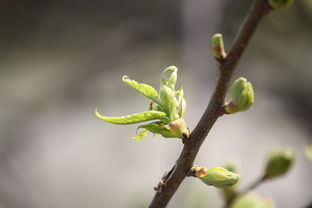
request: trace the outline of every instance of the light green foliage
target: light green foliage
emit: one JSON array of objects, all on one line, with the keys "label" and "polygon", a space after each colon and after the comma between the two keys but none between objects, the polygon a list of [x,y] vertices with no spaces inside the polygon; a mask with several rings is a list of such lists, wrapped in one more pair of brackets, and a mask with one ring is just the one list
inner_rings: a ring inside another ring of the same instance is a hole
[{"label": "light green foliage", "polygon": [[138,141],[142,139],[147,136],[148,130],[145,129],[140,132],[138,133],[137,134],[135,137],[132,138],[136,141]]},{"label": "light green foliage", "polygon": [[311,161],[312,161],[312,145],[307,145],[304,150],[304,152],[307,158]]},{"label": "light green foliage", "polygon": [[224,48],[224,44],[222,34],[218,34],[220,33],[213,35],[213,37],[211,39],[211,52],[214,58],[218,60],[220,60],[225,59],[226,55],[225,49]]},{"label": "light green foliage", "polygon": [[271,7],[275,10],[279,10],[284,9],[288,7],[292,4],[294,0],[269,0],[269,3]]},{"label": "light green foliage", "polygon": [[96,109],[95,113],[97,117],[105,121],[116,124],[123,125],[138,123],[147,121],[159,119],[160,120],[164,120],[166,119],[166,115],[164,112],[156,111],[146,111],[138,114],[134,114],[126,116],[116,117],[110,117],[102,116]]},{"label": "light green foliage", "polygon": [[227,113],[231,114],[234,113],[241,111],[245,111],[245,110],[249,109],[254,102],[254,94],[252,84],[242,77],[236,79],[232,85],[231,92],[232,101],[227,104],[225,109]]},{"label": "light green foliage", "polygon": [[168,116],[170,119],[171,120],[175,120],[179,118],[178,111],[178,107],[177,109],[178,104],[177,100],[175,96],[175,92],[172,89],[165,85],[164,84],[161,88],[160,95],[160,103],[162,104],[164,111]]},{"label": "light green foliage", "polygon": [[211,169],[207,169],[202,167],[195,167],[195,175],[203,182],[208,185],[210,185],[214,186],[218,188],[225,188],[233,185],[237,183],[240,177],[238,174],[231,172],[224,168],[220,167],[216,167]]},{"label": "light green foliage", "polygon": [[95,114],[96,116],[104,121],[116,124],[131,124],[154,120],[154,122],[137,127],[145,129],[139,132],[134,138],[134,140],[140,140],[146,136],[148,131],[152,132],[154,134],[159,134],[167,138],[187,138],[190,133],[183,118],[186,108],[186,102],[184,98],[183,87],[176,91],[175,86],[177,79],[177,73],[178,69],[174,66],[170,66],[164,70],[161,76],[161,81],[159,95],[157,92],[152,86],[145,84],[136,82],[125,75],[122,79],[125,84],[147,98],[152,101],[149,110],[141,113],[118,117],[109,117],[101,115],[96,109]]},{"label": "light green foliage", "polygon": [[242,196],[236,199],[233,203],[230,208],[275,208],[275,206],[272,200],[268,199],[266,199],[257,194],[253,193],[249,193],[247,194]]},{"label": "light green foliage", "polygon": [[122,77],[122,81],[130,87],[132,88],[142,95],[157,103],[158,101],[158,94],[156,90],[151,86],[146,84],[136,82],[135,80],[132,80],[126,75]]},{"label": "light green foliage", "polygon": [[273,178],[281,176],[287,173],[292,166],[294,162],[295,158],[295,154],[290,148],[286,148],[286,149],[276,151],[272,151],[268,156],[265,172],[265,178]]},{"label": "light green foliage", "polygon": [[177,74],[178,68],[174,66],[168,66],[163,72],[161,76],[161,85],[160,87],[164,86],[168,86],[170,88],[174,91],[175,90],[175,86],[177,79]]}]

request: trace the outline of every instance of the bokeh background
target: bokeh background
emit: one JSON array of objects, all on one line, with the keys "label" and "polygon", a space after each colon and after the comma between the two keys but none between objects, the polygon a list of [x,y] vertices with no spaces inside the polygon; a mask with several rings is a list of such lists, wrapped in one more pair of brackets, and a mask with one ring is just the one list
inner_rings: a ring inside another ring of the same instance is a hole
[{"label": "bokeh background", "polygon": [[[94,116],[93,112],[96,107],[105,115],[114,116],[140,112],[148,108],[148,101],[123,85],[120,78],[125,74],[139,81],[158,87],[160,74],[166,66],[175,65],[179,68],[178,86],[183,85],[188,106],[186,120],[190,129],[194,128],[207,105],[218,74],[215,61],[211,57],[209,49],[210,36],[218,32],[222,32],[228,49],[252,1],[209,0],[159,1],[134,0],[130,1],[85,0],[0,0],[0,198],[0,208],[134,208],[147,207],[154,193],[153,187],[157,184],[164,173],[172,167],[182,148],[180,139],[164,139],[158,136],[151,136],[137,143],[130,138],[135,135],[136,126],[117,126],[102,122]],[[278,207],[289,208],[305,208],[312,202],[312,164],[304,157],[303,146],[312,141],[312,0],[297,0],[290,9],[269,14],[262,22],[237,68],[234,78],[244,76],[253,83],[256,95],[255,105],[246,112],[220,118],[200,150],[196,163],[208,167],[222,166],[231,159],[239,160],[239,171],[242,177],[241,188],[245,187],[261,175],[268,150],[291,146],[297,154],[296,164],[287,176],[263,184],[255,190],[263,196],[274,199]],[[168,207],[190,208],[221,207],[223,202],[218,190],[192,178],[186,178]]]}]

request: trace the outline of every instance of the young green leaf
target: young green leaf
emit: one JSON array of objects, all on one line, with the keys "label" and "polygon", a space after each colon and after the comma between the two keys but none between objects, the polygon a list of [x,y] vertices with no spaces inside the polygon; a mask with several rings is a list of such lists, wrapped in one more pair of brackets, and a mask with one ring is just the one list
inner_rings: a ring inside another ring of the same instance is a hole
[{"label": "young green leaf", "polygon": [[185,121],[181,118],[171,122],[167,125],[167,123],[161,122],[155,122],[144,125],[139,126],[138,128],[143,128],[155,134],[159,134],[166,138],[183,138],[188,137],[190,133],[186,126]]},{"label": "young green leaf", "polygon": [[165,85],[163,85],[162,87],[161,85],[160,97],[160,101],[162,108],[163,106],[164,111],[170,119],[172,121],[173,121],[179,118],[178,111],[178,103],[175,96],[175,92],[172,89]]},{"label": "young green leaf", "polygon": [[123,125],[130,124],[138,123],[153,120],[158,120],[156,119],[163,120],[168,120],[166,119],[166,115],[164,112],[156,111],[148,111],[137,114],[127,115],[129,116],[114,117],[110,117],[102,116],[96,109],[95,111],[95,115],[99,118],[107,122]]},{"label": "young green leaf", "polygon": [[177,79],[177,74],[178,68],[174,66],[170,66],[166,68],[163,72],[161,78],[161,86],[164,85],[165,85],[172,89],[173,90],[175,90],[175,86]]},{"label": "young green leaf", "polygon": [[138,128],[143,128],[155,134],[166,135],[168,136],[170,133],[169,129],[168,128],[165,123],[161,122],[155,122],[151,123],[144,125],[139,126]]},{"label": "young green leaf", "polygon": [[145,129],[140,132],[134,137],[133,136],[133,140],[137,141],[141,140],[145,137],[147,136],[148,130]]},{"label": "young green leaf", "polygon": [[126,75],[122,77],[122,81],[130,87],[135,90],[142,95],[148,98],[153,101],[153,102],[158,103],[158,94],[156,90],[151,86],[146,84],[136,82],[135,80],[132,80]]}]

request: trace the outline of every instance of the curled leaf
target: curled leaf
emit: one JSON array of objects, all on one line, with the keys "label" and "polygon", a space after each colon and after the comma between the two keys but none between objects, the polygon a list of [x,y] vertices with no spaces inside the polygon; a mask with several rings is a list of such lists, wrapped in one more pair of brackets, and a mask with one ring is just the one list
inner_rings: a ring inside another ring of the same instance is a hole
[{"label": "curled leaf", "polygon": [[186,105],[187,107],[186,102],[186,101],[183,97],[180,108],[179,113],[180,118],[183,118],[186,110]]},{"label": "curled leaf", "polygon": [[177,74],[178,68],[174,66],[170,66],[166,68],[163,72],[161,78],[161,86],[164,85],[165,85],[172,89],[173,90],[175,90],[175,86],[177,79]]},{"label": "curled leaf", "polygon": [[134,137],[133,136],[133,140],[137,141],[141,140],[145,137],[147,136],[148,130],[145,129],[140,132]]},{"label": "curled leaf", "polygon": [[151,123],[139,126],[138,128],[143,128],[155,134],[159,134],[165,136],[163,137],[167,137],[171,134],[170,133],[169,129],[165,123],[161,122],[154,122],[152,123]]},{"label": "curled leaf", "polygon": [[96,109],[95,111],[95,115],[99,118],[107,122],[123,125],[130,124],[138,123],[153,120],[158,120],[156,119],[162,120],[166,120],[166,115],[164,112],[156,111],[146,111],[138,114],[134,114],[126,116],[116,117],[110,117],[102,116]]},{"label": "curled leaf", "polygon": [[169,123],[169,124],[162,122],[155,122],[148,124],[139,126],[138,128],[143,128],[155,134],[159,134],[166,138],[188,138],[190,133],[186,126],[184,119],[180,119],[182,118],[178,119]]},{"label": "curled leaf", "polygon": [[175,92],[172,89],[165,85],[164,84],[161,88],[160,95],[160,101],[162,108],[163,106],[164,111],[170,119],[172,121],[173,121],[179,118],[178,111],[178,104],[177,100],[175,96]]},{"label": "curled leaf", "polygon": [[130,87],[135,90],[142,95],[157,103],[158,101],[158,94],[156,90],[151,86],[146,84],[136,82],[135,80],[132,80],[126,75],[122,77],[122,81]]}]

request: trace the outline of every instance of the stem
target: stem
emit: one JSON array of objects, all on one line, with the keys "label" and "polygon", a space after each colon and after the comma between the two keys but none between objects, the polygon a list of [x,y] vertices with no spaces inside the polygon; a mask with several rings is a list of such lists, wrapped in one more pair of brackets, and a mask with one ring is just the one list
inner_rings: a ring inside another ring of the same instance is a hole
[{"label": "stem", "polygon": [[229,208],[233,201],[239,197],[240,197],[246,194],[257,187],[258,186],[265,181],[266,181],[267,178],[264,176],[255,181],[246,188],[243,190],[237,193],[232,197],[226,201],[225,206],[225,208]]},{"label": "stem", "polygon": [[222,111],[227,90],[235,67],[242,55],[249,41],[262,17],[269,12],[269,8],[267,4],[267,0],[254,0],[249,12],[246,17],[240,29],[232,47],[228,55],[224,60],[219,62],[220,75],[216,86],[207,108],[202,117],[185,144],[172,172],[165,177],[166,180],[162,180],[156,189],[157,191],[149,207],[152,208],[162,208],[166,206],[184,179],[193,165],[196,156],[203,142],[217,119],[223,114]]}]

